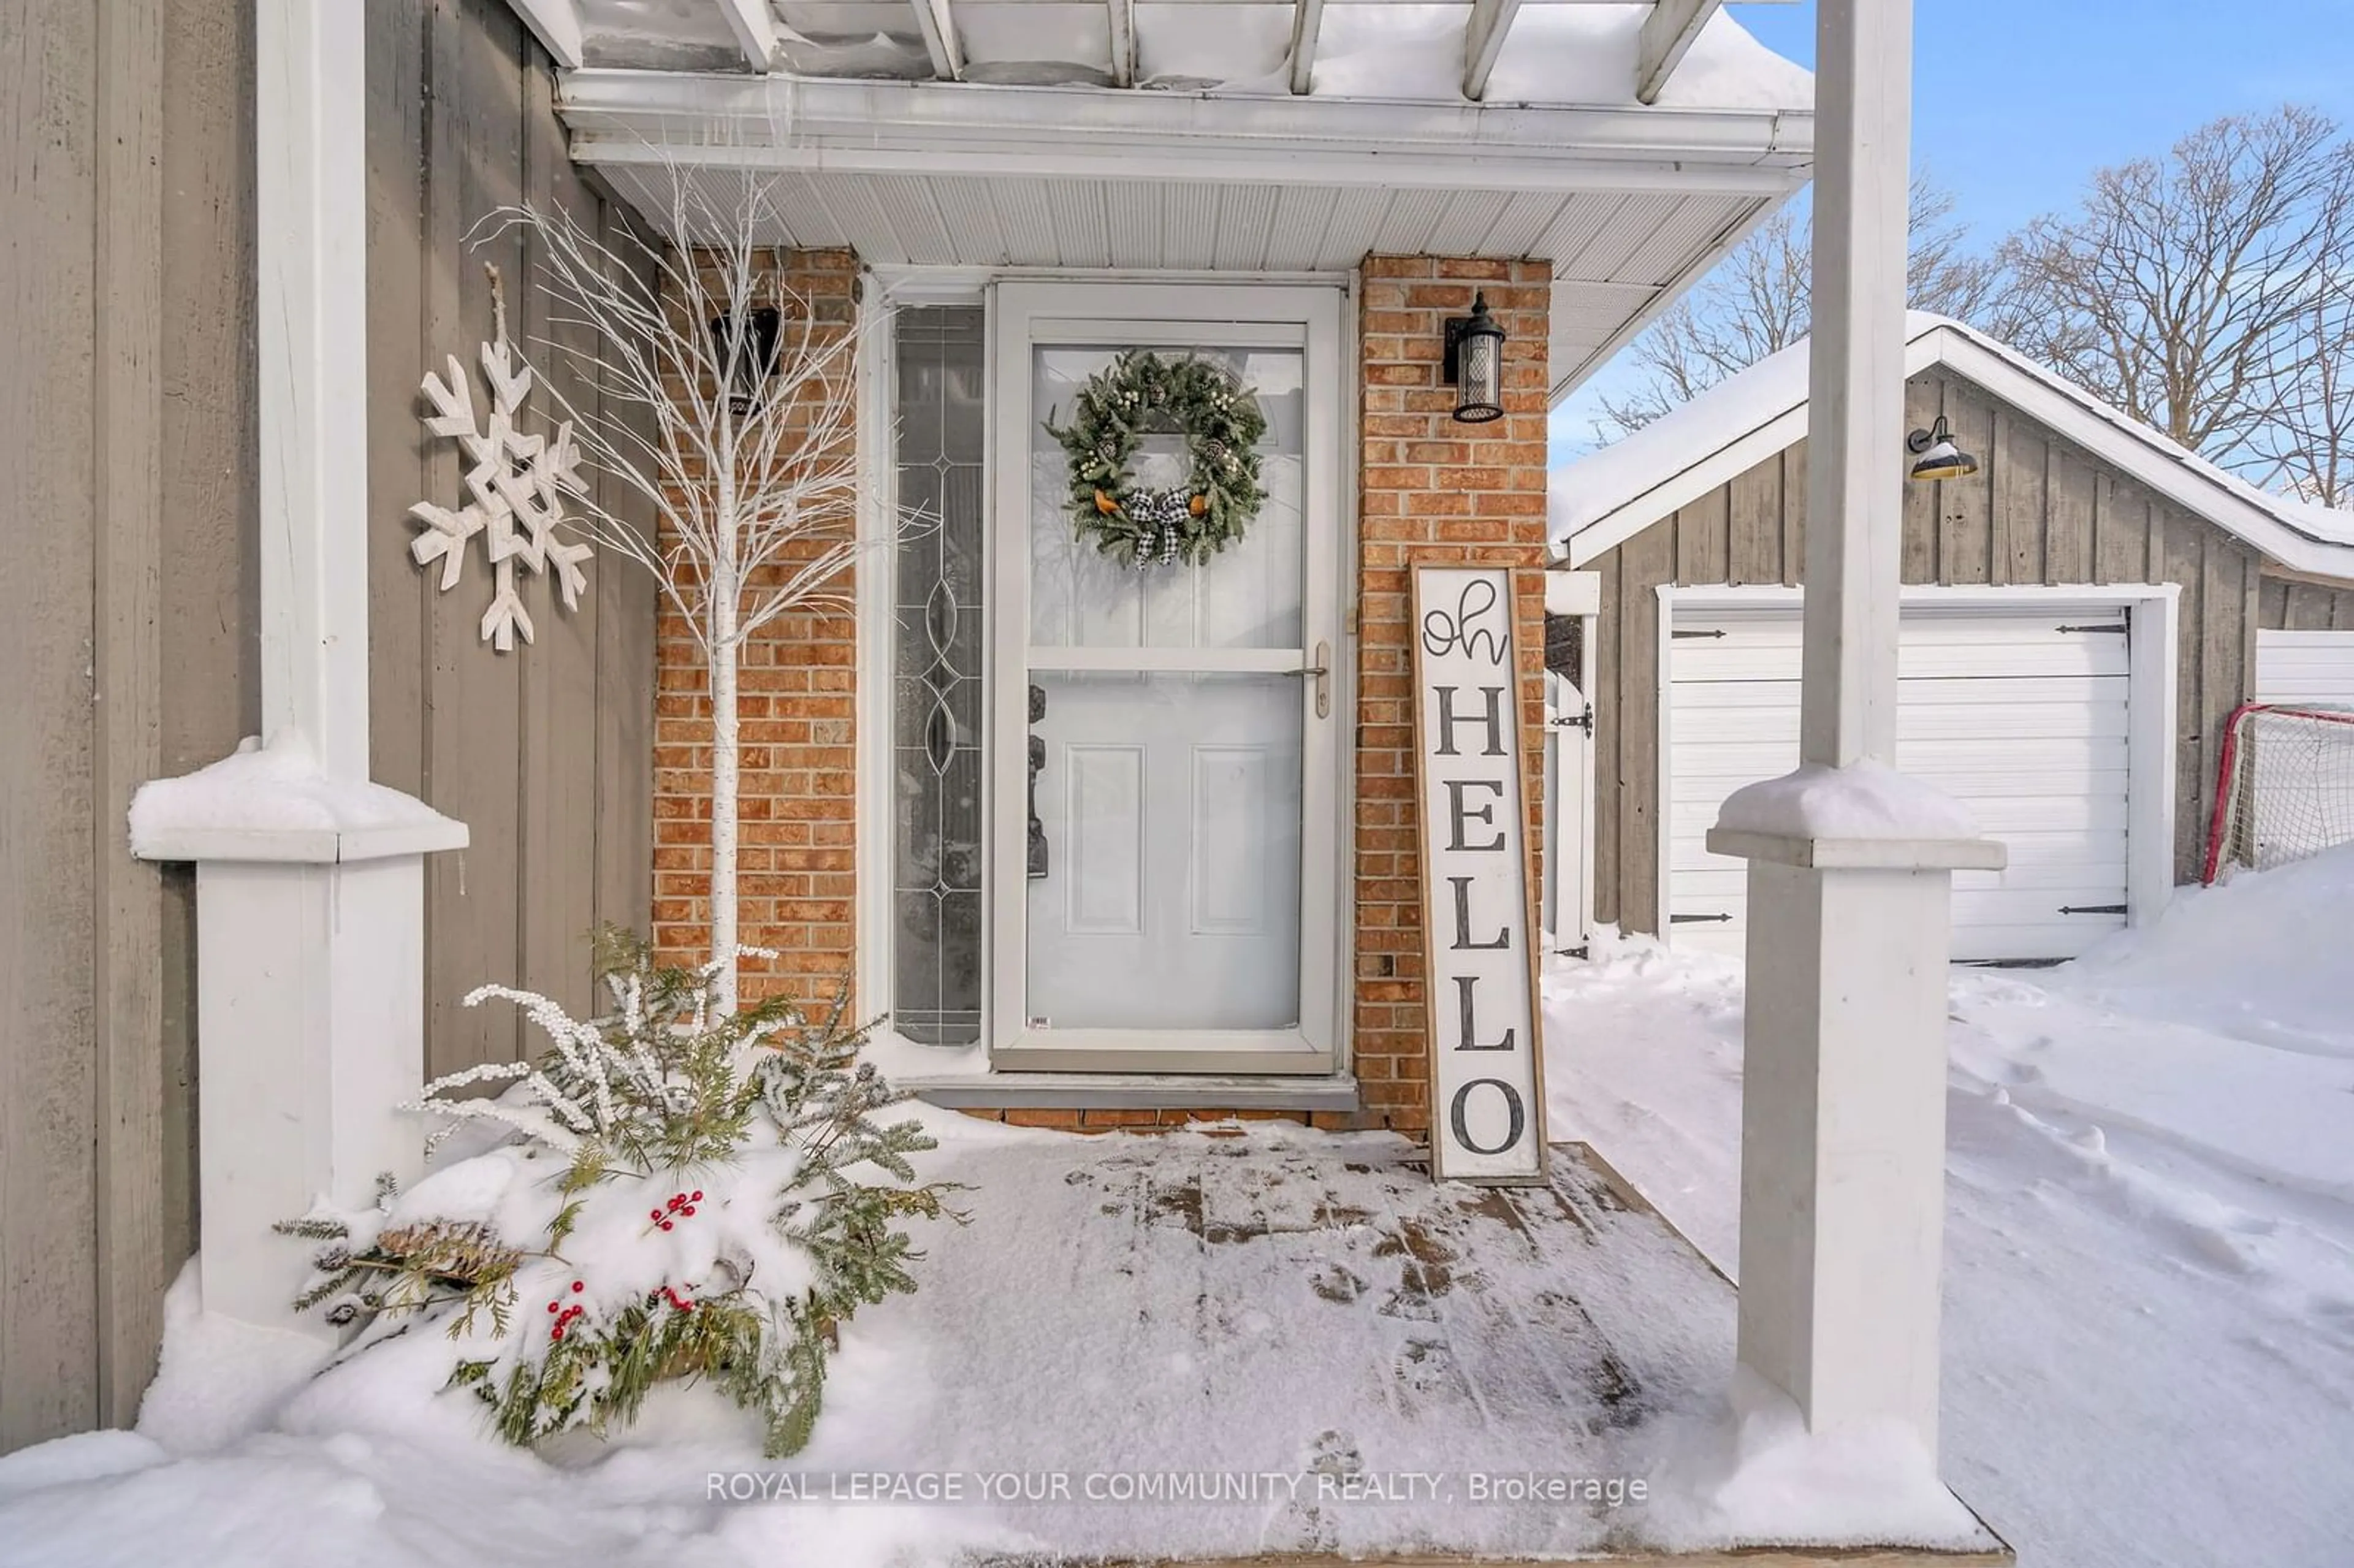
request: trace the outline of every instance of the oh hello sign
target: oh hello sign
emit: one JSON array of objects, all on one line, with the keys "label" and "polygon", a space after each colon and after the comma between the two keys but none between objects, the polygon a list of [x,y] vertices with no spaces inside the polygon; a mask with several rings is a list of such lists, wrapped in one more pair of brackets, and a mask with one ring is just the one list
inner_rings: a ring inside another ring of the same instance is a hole
[{"label": "oh hello sign", "polygon": [[1416,747],[1428,1029],[1433,1056],[1433,1160],[1436,1178],[1497,1184],[1543,1181],[1544,1156],[1527,817],[1524,805],[1511,578],[1506,568],[1418,567],[1414,575]]}]

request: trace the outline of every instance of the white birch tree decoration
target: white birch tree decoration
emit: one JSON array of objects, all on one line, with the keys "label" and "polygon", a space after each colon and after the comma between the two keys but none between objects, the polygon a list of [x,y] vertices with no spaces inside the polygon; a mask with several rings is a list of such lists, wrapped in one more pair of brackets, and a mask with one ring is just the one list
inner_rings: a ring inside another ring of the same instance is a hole
[{"label": "white birch tree decoration", "polygon": [[[551,337],[546,347],[572,358],[603,398],[600,415],[587,418],[553,387],[589,464],[651,507],[658,526],[650,537],[599,496],[573,489],[575,514],[599,545],[644,567],[692,634],[708,669],[711,737],[711,852],[708,895],[712,959],[721,966],[714,1000],[731,1012],[738,998],[739,664],[747,644],[788,612],[848,613],[853,597],[846,568],[859,549],[860,471],[854,431],[861,328],[856,319],[829,321],[787,285],[765,237],[786,231],[771,184],[756,174],[723,175],[725,194],[715,196],[706,173],[673,164],[647,170],[649,188],[667,178],[671,203],[661,225],[684,246],[662,249],[631,235],[608,242],[561,210],[517,206],[493,215],[490,223],[527,232],[556,303],[550,326],[581,332],[593,348]],[[773,362],[764,368],[755,312],[779,312]]]},{"label": "white birch tree decoration", "polygon": [[534,625],[515,588],[518,566],[538,575],[552,572],[565,609],[576,611],[586,579],[581,565],[594,554],[588,544],[558,537],[566,494],[583,494],[572,420],[561,421],[553,438],[525,434],[518,424],[534,385],[533,371],[515,355],[508,340],[503,281],[491,267],[495,338],[480,345],[480,365],[492,404],[487,421],[478,418],[462,366],[455,355],[448,356],[448,380],[429,371],[421,391],[435,411],[424,422],[433,435],[457,440],[469,462],[462,484],[468,500],[455,511],[427,502],[411,506],[409,515],[423,530],[411,544],[411,556],[421,567],[440,560],[440,590],[447,592],[459,583],[470,540],[482,535],[493,578],[493,597],[480,623],[480,636],[500,652],[512,652],[518,630],[527,644],[534,639]]}]

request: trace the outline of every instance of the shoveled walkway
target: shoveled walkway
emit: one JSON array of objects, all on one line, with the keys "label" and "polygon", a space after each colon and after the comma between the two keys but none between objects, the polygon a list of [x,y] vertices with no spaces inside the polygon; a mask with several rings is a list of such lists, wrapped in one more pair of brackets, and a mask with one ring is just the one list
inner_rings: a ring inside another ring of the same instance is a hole
[{"label": "shoveled walkway", "polygon": [[1435,1186],[1402,1139],[1257,1129],[1240,1139],[1199,1135],[957,1140],[940,1173],[966,1183],[970,1224],[928,1232],[920,1294],[861,1317],[834,1383],[839,1409],[880,1410],[896,1384],[892,1418],[824,1426],[797,1470],[960,1476],[959,1534],[1015,1560],[1244,1558],[1275,1554],[1521,1558],[1645,1552],[1648,1478],[1726,1385],[1732,1353],[1732,1287],[1578,1146],[1556,1148],[1550,1185],[1512,1190]]}]

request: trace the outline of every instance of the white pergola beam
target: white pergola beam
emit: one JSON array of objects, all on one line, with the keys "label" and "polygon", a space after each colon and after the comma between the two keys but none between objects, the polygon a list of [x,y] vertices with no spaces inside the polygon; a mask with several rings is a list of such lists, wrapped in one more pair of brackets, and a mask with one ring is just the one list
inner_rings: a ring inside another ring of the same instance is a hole
[{"label": "white pergola beam", "polygon": [[910,0],[935,77],[943,81],[961,80],[964,69],[961,44],[948,0]]},{"label": "white pergola beam", "polygon": [[1482,101],[1491,72],[1502,50],[1510,28],[1521,5],[1521,0],[1473,0],[1466,32],[1463,96],[1473,102]]},{"label": "white pergola beam", "polygon": [[765,0],[718,0],[719,5],[748,64],[756,72],[769,72],[777,41],[776,24]]},{"label": "white pergola beam", "polygon": [[1133,0],[1107,0],[1109,29],[1109,48],[1113,85],[1127,89],[1135,85],[1137,54]]},{"label": "white pergola beam", "polygon": [[561,69],[579,69],[584,63],[582,27],[575,0],[511,0],[515,11]]},{"label": "white pergola beam", "polygon": [[1311,90],[1313,69],[1325,0],[1296,0],[1289,60],[1289,91],[1296,95],[1306,95]]},{"label": "white pergola beam", "polygon": [[1636,95],[1640,103],[1655,103],[1665,85],[1711,17],[1718,11],[1723,0],[1657,0],[1649,15],[1645,17],[1639,33]]}]

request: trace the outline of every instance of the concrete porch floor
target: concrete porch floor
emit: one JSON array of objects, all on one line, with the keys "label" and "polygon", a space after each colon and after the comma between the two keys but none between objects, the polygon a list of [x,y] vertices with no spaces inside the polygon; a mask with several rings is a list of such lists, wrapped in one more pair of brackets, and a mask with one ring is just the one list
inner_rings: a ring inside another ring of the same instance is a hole
[{"label": "concrete porch floor", "polygon": [[[1731,1374],[1735,1303],[1732,1286],[1583,1145],[1555,1146],[1550,1183],[1521,1189],[1436,1188],[1405,1140],[1264,1127],[1234,1138],[1202,1134],[957,1140],[939,1175],[969,1185],[959,1200],[972,1223],[927,1231],[920,1292],[858,1321],[892,1366],[903,1351],[923,1358],[924,1376],[902,1382],[891,1419],[821,1436],[804,1467],[1023,1475],[1039,1495],[991,1500],[972,1519],[996,1544],[973,1555],[990,1563],[1210,1563],[1287,1568],[1345,1561],[1422,1565],[1540,1558],[1722,1563],[1999,1563],[2009,1556],[1990,1534],[1975,1552],[1762,1551],[1667,1556],[1657,1551],[1646,1505],[1629,1495],[1712,1410]],[[844,1407],[880,1399],[863,1358],[846,1353],[838,1376]],[[1221,1491],[1153,1497],[1145,1479]]]}]

